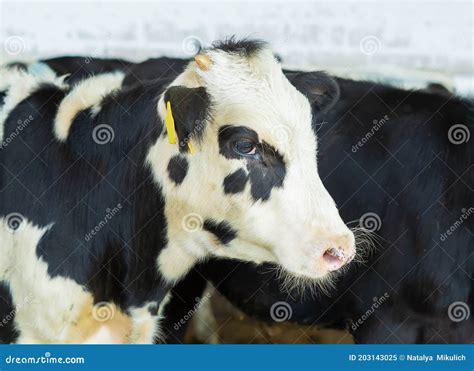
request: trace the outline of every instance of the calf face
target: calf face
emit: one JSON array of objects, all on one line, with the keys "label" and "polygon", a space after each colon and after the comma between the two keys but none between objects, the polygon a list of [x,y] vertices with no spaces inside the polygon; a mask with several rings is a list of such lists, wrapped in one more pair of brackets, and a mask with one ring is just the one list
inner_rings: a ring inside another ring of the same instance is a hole
[{"label": "calf face", "polygon": [[[176,144],[171,144],[173,133],[162,136],[149,153],[148,159],[166,198],[166,214],[168,221],[168,246],[161,254],[159,264],[166,277],[172,279],[180,277],[187,266],[208,255],[236,258],[259,263],[266,261],[277,263],[286,271],[296,276],[311,278],[320,278],[349,262],[355,254],[354,236],[340,218],[334,202],[323,185],[317,171],[316,137],[312,127],[312,113],[310,101],[317,105],[316,110],[322,110],[337,87],[323,76],[319,85],[301,86],[302,93],[288,81],[272,53],[262,42],[230,42],[220,44],[198,56],[168,88],[159,100],[158,109],[162,119],[173,117],[177,137]],[[311,77],[309,73],[306,79],[299,75],[298,80],[307,82]]]}]

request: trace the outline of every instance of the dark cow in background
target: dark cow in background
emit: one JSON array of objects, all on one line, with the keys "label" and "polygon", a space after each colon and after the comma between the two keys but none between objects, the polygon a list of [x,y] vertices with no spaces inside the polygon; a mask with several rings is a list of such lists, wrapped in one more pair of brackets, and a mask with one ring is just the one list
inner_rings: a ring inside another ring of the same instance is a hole
[{"label": "dark cow in background", "polygon": [[[124,72],[103,73],[68,85],[64,78],[47,72],[36,75],[16,69],[3,69],[0,85],[2,100],[0,115],[2,146],[1,164],[0,225],[1,253],[0,278],[14,317],[13,330],[21,343],[120,342],[151,342],[160,333],[158,323],[171,288],[197,263],[211,256],[238,259],[256,263],[275,262],[290,281],[312,283],[335,275],[335,271],[352,260],[355,254],[354,236],[340,218],[334,203],[317,175],[316,144],[311,104],[318,106],[321,114],[336,95],[337,87],[328,76],[308,73],[307,78],[320,82],[319,88],[302,84],[296,89],[288,81],[270,50],[261,42],[228,40],[198,56],[168,86],[160,78],[128,88],[123,88]],[[290,136],[283,141],[275,129],[284,130]]]}]

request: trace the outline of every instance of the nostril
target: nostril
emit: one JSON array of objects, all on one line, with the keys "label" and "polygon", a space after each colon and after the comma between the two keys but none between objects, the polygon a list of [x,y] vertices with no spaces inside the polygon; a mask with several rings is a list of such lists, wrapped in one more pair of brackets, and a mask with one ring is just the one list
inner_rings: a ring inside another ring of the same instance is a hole
[{"label": "nostril", "polygon": [[326,250],[323,255],[323,259],[326,263],[329,271],[333,271],[338,269],[343,265],[345,264],[346,257],[344,252],[342,248],[339,247],[335,248],[334,247]]},{"label": "nostril", "polygon": [[336,248],[331,248],[326,251],[329,254],[342,260],[345,258],[345,254],[342,248],[340,247]]}]

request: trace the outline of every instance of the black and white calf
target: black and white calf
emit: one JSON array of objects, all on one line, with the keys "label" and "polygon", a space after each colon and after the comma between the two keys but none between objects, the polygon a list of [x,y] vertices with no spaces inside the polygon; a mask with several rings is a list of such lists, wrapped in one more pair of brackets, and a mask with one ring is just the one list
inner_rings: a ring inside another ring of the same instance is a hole
[{"label": "black and white calf", "polygon": [[[0,277],[2,288],[10,297],[12,308],[5,318],[14,320],[12,331],[21,343],[132,342],[152,342],[159,332],[160,303],[168,299],[167,292],[198,262],[212,256],[232,258],[258,263],[271,262],[278,264],[290,277],[306,280],[321,279],[350,261],[355,253],[353,233],[343,224],[333,201],[321,183],[316,166],[316,143],[310,102],[320,106],[331,104],[320,97],[335,96],[331,79],[322,80],[320,89],[300,87],[304,95],[290,84],[271,52],[263,43],[229,41],[217,45],[199,56],[166,88],[161,79],[131,88],[123,88],[124,74],[119,72],[103,74],[81,81],[72,87],[50,74],[34,76],[18,70],[2,70],[0,121],[1,132],[0,235],[1,244]],[[176,145],[172,139],[172,115],[177,136]]]}]

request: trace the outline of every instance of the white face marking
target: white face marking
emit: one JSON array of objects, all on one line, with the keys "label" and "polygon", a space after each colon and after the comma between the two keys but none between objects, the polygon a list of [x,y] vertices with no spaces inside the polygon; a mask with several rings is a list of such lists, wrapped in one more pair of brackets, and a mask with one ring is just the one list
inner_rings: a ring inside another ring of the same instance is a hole
[{"label": "white face marking", "polygon": [[[167,175],[168,160],[178,153],[178,147],[167,143],[167,138],[161,137],[149,152],[148,159],[157,181],[162,186],[166,199],[165,213],[168,221],[168,246],[159,258],[160,269],[170,281],[175,281],[188,271],[194,260],[203,259],[210,255],[240,259],[259,263],[267,261],[277,263],[294,275],[311,278],[323,277],[336,266],[342,265],[352,258],[329,263],[329,259],[324,253],[329,249],[344,251],[345,256],[350,257],[355,253],[354,236],[341,219],[334,202],[324,187],[318,174],[316,160],[316,138],[311,125],[312,113],[308,100],[290,84],[282,72],[281,67],[267,48],[249,57],[212,50],[207,53],[213,63],[207,71],[201,71],[193,62],[170,86],[204,87],[211,100],[211,117],[205,126],[201,141],[193,141],[196,154],[186,156],[189,166],[184,180],[177,186]],[[260,143],[264,142],[276,150],[283,158],[285,173],[282,187],[272,187],[270,197],[264,201],[252,197],[250,180],[242,191],[234,194],[224,194],[222,185],[225,177],[239,169],[249,174],[248,158],[227,158],[221,155],[218,141],[219,129],[226,125],[244,126],[256,132]],[[225,246],[212,234],[202,228],[190,231],[182,227],[186,217],[198,214],[201,223],[208,219],[227,222],[236,232],[236,237]],[[162,96],[158,106],[160,117],[165,118],[165,103]],[[172,256],[182,255],[184,251],[188,259],[173,261]],[[282,139],[282,131],[286,134]]]},{"label": "white face marking", "polygon": [[63,83],[64,77],[58,77],[52,74],[44,74],[36,76],[27,73],[16,68],[4,68],[0,68],[0,92],[7,92],[6,96],[4,100],[4,104],[0,106],[0,141],[3,140],[4,126],[5,121],[10,113],[19,103],[30,95],[37,88],[42,84],[53,84],[63,89],[68,86]]},{"label": "white face marking", "polygon": [[13,231],[8,228],[6,219],[0,218],[0,235],[2,258],[0,262],[0,280],[6,282],[10,289],[15,309],[15,327],[20,332],[19,343],[152,343],[155,336],[159,336],[158,316],[153,316],[148,310],[148,305],[130,309],[130,314],[125,314],[113,303],[94,304],[93,296],[85,288],[69,278],[57,276],[53,278],[49,275],[47,263],[36,256],[36,246],[48,228],[38,228],[25,219],[17,230]]},{"label": "white face marking", "polygon": [[119,72],[101,74],[84,80],[75,86],[61,102],[55,119],[54,130],[56,136],[58,140],[62,141],[66,140],[71,126],[74,119],[79,112],[85,109],[92,108],[93,114],[97,114],[100,110],[100,103],[105,96],[121,88],[124,74]]}]

